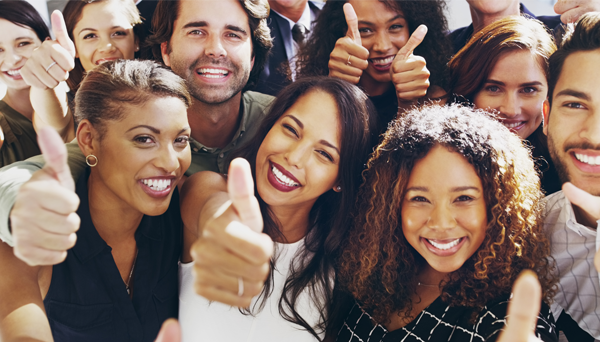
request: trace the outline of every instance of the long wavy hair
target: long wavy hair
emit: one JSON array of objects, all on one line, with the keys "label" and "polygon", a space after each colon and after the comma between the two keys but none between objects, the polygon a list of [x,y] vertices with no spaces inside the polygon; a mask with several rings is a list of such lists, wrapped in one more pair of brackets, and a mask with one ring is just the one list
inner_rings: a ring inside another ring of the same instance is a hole
[{"label": "long wavy hair", "polygon": [[364,182],[360,190],[355,219],[340,260],[339,278],[342,286],[367,309],[373,312],[373,317],[380,322],[388,321],[390,314],[399,311],[409,318],[413,306],[412,297],[416,292],[417,276],[426,261],[407,241],[402,232],[401,208],[410,174],[416,162],[426,156],[434,146],[440,145],[460,154],[472,165],[482,182],[487,210],[488,224],[484,240],[476,252],[457,270],[449,274],[448,279],[441,283],[442,299],[451,306],[463,306],[481,309],[489,301],[501,295],[510,293],[512,285],[522,270],[531,269],[536,272],[542,287],[544,300],[550,303],[555,292],[552,259],[548,259],[550,252],[549,243],[542,231],[540,183],[529,150],[522,145],[520,139],[485,112],[455,105],[443,107],[431,105],[420,109],[414,109],[393,122],[368,163]]},{"label": "long wavy hair", "polygon": [[[253,139],[229,158],[243,157],[248,160],[252,168],[253,176],[256,177],[256,157],[263,140],[280,117],[301,97],[311,92],[323,92],[332,96],[336,103],[339,115],[341,141],[338,180],[342,189],[340,193],[330,190],[320,196],[312,207],[309,219],[310,225],[305,240],[305,248],[296,255],[291,266],[291,272],[285,282],[284,289],[279,301],[279,310],[282,317],[308,331],[320,339],[319,334],[325,331],[331,311],[329,305],[333,302],[334,264],[340,252],[340,245],[347,234],[350,223],[349,213],[353,208],[361,181],[361,174],[365,167],[368,156],[376,142],[376,114],[368,97],[358,87],[338,79],[323,76],[298,80],[281,91]],[[285,241],[277,219],[255,189],[255,193],[259,202],[264,222],[264,232],[277,241]],[[310,326],[298,312],[298,298],[306,290],[314,306],[320,314],[320,322],[316,327]],[[267,280],[259,301],[245,313],[253,313],[263,309],[266,298],[272,294],[274,261],[271,261],[271,275]]]},{"label": "long wavy hair", "polygon": [[[424,57],[427,62],[427,67],[430,72],[430,84],[439,86],[447,90],[448,75],[446,65],[452,53],[452,45],[447,37],[448,27],[444,11],[447,4],[442,0],[418,1],[378,0],[385,4],[391,11],[402,11],[407,21],[410,34],[420,25],[424,23],[428,28],[428,32],[421,44],[414,50],[414,54]],[[297,65],[299,76],[329,75],[328,63],[330,55],[334,48],[337,40],[345,35],[348,29],[343,10],[343,6],[348,0],[327,1],[316,21],[314,29],[310,39],[299,53]]]}]

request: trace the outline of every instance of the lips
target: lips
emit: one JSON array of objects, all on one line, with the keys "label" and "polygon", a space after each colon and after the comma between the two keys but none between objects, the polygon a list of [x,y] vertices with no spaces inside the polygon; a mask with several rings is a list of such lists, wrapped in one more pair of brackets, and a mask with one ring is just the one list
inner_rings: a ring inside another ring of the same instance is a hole
[{"label": "lips", "polygon": [[145,193],[154,198],[163,198],[169,195],[171,192],[176,179],[172,177],[157,177],[153,178],[148,178],[142,179],[138,182],[142,187]]},{"label": "lips", "polygon": [[96,65],[99,65],[103,63],[115,60],[120,59],[120,57],[107,57],[109,58],[104,58],[100,59],[95,62]]},{"label": "lips", "polygon": [[394,59],[395,55],[379,58],[372,58],[368,60],[371,65],[372,65],[374,69],[381,72],[385,72],[389,71],[390,68]]},{"label": "lips", "polygon": [[14,80],[21,80],[22,78],[20,71],[20,69],[23,67],[18,67],[20,68],[11,69],[3,72],[6,76],[13,79]]},{"label": "lips", "polygon": [[439,256],[449,256],[454,254],[459,251],[462,246],[463,246],[467,239],[466,237],[455,238],[451,239],[430,239],[421,237],[421,240],[425,245],[430,252]]},{"label": "lips", "polygon": [[574,164],[580,171],[587,173],[600,173],[600,151],[594,150],[589,150],[577,149],[569,153]]},{"label": "lips", "polygon": [[284,192],[289,192],[297,189],[301,187],[300,183],[291,173],[286,170],[280,165],[271,161],[269,171],[267,175],[267,179],[272,186],[278,190]]},{"label": "lips", "polygon": [[230,72],[229,70],[220,68],[207,68],[203,67],[196,70],[197,74],[203,77],[213,79],[223,79],[229,76]]}]

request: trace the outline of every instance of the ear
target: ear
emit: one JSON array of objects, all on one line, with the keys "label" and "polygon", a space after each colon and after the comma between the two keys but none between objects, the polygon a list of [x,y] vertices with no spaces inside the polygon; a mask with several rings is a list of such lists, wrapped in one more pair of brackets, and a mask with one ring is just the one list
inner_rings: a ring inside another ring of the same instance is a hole
[{"label": "ear", "polygon": [[550,105],[548,99],[546,99],[543,104],[542,110],[543,114],[543,131],[546,136],[548,135],[548,127],[549,121],[548,123],[550,111]]},{"label": "ear", "polygon": [[140,41],[138,36],[136,34],[134,39],[135,48],[135,52],[138,52],[140,49]]},{"label": "ear", "polygon": [[333,191],[336,192],[340,193],[343,190],[339,184],[339,182],[336,182],[336,183],[333,188]]},{"label": "ear", "polygon": [[171,67],[170,58],[168,51],[168,42],[166,41],[162,43],[161,44],[161,52],[164,64],[167,66]]},{"label": "ear", "polygon": [[79,123],[76,134],[79,147],[85,156],[92,154],[96,155],[98,148],[99,133],[86,118]]},{"label": "ear", "polygon": [[251,62],[251,66],[250,70],[252,70],[254,65],[255,60],[255,56],[253,54]]}]

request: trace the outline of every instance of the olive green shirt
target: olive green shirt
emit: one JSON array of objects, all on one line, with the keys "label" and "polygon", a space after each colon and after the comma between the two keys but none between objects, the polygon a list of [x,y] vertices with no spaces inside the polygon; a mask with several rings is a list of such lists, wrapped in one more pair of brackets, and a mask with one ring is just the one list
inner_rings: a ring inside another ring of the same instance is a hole
[{"label": "olive green shirt", "polygon": [[4,136],[4,142],[0,150],[0,167],[6,166],[15,162],[23,160],[41,153],[37,143],[37,136],[32,121],[12,108],[3,101],[0,100],[0,127]]},{"label": "olive green shirt", "polygon": [[[240,125],[231,142],[225,148],[209,148],[196,141],[191,141],[192,163],[186,174],[187,176],[200,171],[210,171],[222,173],[226,173],[228,167],[226,163],[227,155],[236,148],[241,146],[254,136],[263,118],[270,109],[274,96],[248,91],[243,94],[240,109],[242,115]],[[16,196],[21,185],[30,179],[32,174],[43,167],[44,163],[43,156],[38,155],[24,161],[18,162],[4,168],[0,169],[0,239],[12,246],[13,240],[8,225],[9,214],[16,200]],[[82,175],[86,168],[85,157],[79,148],[76,140],[66,144],[68,153],[68,163],[72,176],[76,181]]]}]

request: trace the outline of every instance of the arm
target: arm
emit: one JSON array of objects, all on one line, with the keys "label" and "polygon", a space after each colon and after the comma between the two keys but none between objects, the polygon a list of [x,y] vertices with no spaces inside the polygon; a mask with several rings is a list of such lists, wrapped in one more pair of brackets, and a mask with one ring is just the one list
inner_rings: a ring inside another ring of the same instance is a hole
[{"label": "arm", "polygon": [[42,127],[53,127],[60,135],[64,142],[69,142],[75,138],[74,117],[68,107],[67,100],[67,94],[63,86],[60,85],[53,88],[47,89],[42,89],[35,87],[31,87],[30,92],[30,100],[34,109],[33,124],[37,133]]},{"label": "arm", "polygon": [[554,9],[557,14],[561,15],[561,21],[566,24],[576,22],[580,16],[588,12],[596,12],[600,11],[600,0],[558,0],[554,6]]}]

